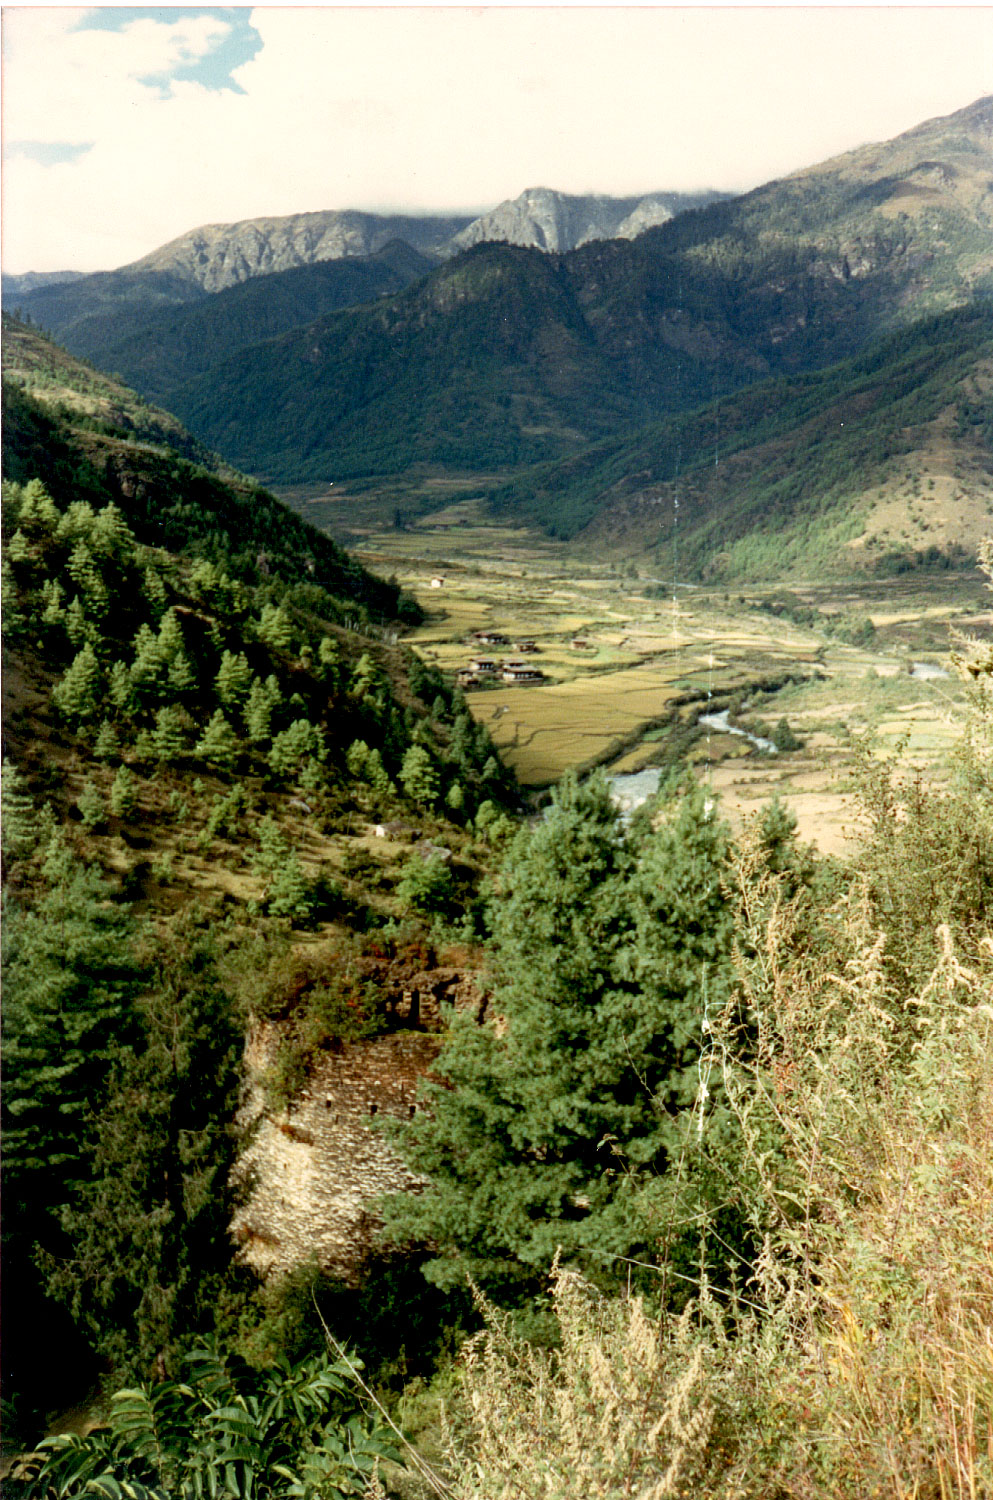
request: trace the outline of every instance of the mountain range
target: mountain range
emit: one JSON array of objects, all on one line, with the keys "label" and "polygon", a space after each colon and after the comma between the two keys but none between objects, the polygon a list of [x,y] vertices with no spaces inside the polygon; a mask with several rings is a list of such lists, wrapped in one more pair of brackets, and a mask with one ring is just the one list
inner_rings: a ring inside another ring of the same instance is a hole
[{"label": "mountain range", "polygon": [[[948,461],[965,473],[986,475],[987,428],[972,416],[988,395],[989,301],[993,292],[993,99],[987,98],[884,143],[866,146],[735,198],[692,203],[661,193],[637,200],[573,199],[536,189],[453,232],[438,263],[442,221],[427,221],[421,247],[375,240],[399,224],[331,214],[275,221],[268,240],[239,225],[186,237],[122,271],[38,290],[22,300],[71,347],[176,414],[202,442],[274,486],[338,483],[382,493],[385,505],[417,491],[427,477],[443,475],[556,534],[609,541],[619,530],[596,520],[623,502],[632,546],[638,533],[639,495],[672,480],[669,437],[682,431],[684,473],[700,458],[687,435],[720,425],[741,451],[768,430],[764,400],[776,414],[776,452],[806,453],[811,400],[821,400],[821,422],[860,358],[873,366],[873,428],[896,432],[909,360],[926,361],[926,347],[911,332],[922,320],[937,318],[939,365],[926,371],[928,423],[939,421],[943,396],[970,453]],[[916,548],[920,528],[897,527],[874,548],[850,548],[840,556],[865,562]],[[278,258],[347,243],[372,252],[279,271]],[[831,473],[857,469],[857,430],[835,433]],[[753,483],[747,513],[794,514]],[[872,473],[888,488],[906,436]],[[243,279],[217,292],[204,290],[226,276]],[[940,320],[971,307],[976,318]],[[715,565],[701,552],[695,564],[704,571]]]}]

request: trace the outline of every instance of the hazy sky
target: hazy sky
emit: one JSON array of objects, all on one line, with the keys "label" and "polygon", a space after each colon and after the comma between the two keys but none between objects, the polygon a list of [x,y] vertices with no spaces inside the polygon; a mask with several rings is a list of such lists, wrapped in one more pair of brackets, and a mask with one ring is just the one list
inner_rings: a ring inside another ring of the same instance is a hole
[{"label": "hazy sky", "polygon": [[480,7],[49,8],[12,5],[4,8],[4,268],[9,271],[114,268],[203,223],[327,208],[479,211],[530,186],[624,194],[656,189],[745,188],[871,140],[881,140],[993,91],[993,7]]}]

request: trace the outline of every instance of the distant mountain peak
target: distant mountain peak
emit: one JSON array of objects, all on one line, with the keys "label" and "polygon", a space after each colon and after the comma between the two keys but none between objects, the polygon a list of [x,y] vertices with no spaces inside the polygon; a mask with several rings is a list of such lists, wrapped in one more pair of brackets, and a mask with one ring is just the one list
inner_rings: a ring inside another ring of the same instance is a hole
[{"label": "distant mountain peak", "polygon": [[505,201],[470,224],[453,238],[453,249],[463,250],[483,241],[499,241],[563,254],[591,241],[615,238],[633,238],[647,229],[664,223],[686,209],[699,207],[727,195],[712,191],[694,194],[661,191],[625,197],[614,197],[604,194],[573,195],[540,186],[525,189],[517,198]]}]

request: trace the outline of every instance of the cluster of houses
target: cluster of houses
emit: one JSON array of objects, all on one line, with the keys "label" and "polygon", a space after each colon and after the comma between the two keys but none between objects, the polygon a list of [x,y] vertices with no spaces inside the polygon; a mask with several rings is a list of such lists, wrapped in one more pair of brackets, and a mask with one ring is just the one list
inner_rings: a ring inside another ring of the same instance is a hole
[{"label": "cluster of houses", "polygon": [[[477,653],[470,659],[467,667],[457,674],[457,684],[464,688],[483,685],[496,679],[513,684],[537,683],[545,680],[545,675],[539,668],[521,658],[538,652],[534,640],[524,640],[511,643],[508,637],[496,632],[478,631],[469,638],[468,643]],[[499,659],[486,653],[483,648],[510,647],[517,655]]]}]

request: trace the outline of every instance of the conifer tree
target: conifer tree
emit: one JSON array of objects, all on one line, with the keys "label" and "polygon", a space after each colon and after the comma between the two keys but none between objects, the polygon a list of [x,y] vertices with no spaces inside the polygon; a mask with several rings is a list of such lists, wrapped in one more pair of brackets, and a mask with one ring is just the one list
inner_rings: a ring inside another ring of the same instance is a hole
[{"label": "conifer tree", "polygon": [[222,710],[217,709],[195,745],[195,753],[207,761],[215,764],[224,769],[230,769],[237,759],[239,751],[238,739]]},{"label": "conifer tree", "polygon": [[298,769],[306,758],[313,757],[319,761],[326,759],[327,748],[321,731],[306,719],[298,719],[274,737],[268,758],[271,769],[278,775],[290,775]]},{"label": "conifer tree", "polygon": [[88,780],[82,789],[76,804],[79,811],[82,824],[87,831],[93,831],[104,821],[106,812],[103,798],[92,780]]},{"label": "conifer tree", "polygon": [[65,609],[63,601],[64,596],[62,587],[57,579],[47,579],[42,583],[41,590],[42,602],[43,606],[41,618],[44,625],[54,628],[65,628]]},{"label": "conifer tree", "polygon": [[558,1249],[601,1273],[616,1268],[615,1256],[651,1259],[654,1237],[672,1216],[681,1189],[670,1169],[691,1126],[708,991],[715,1004],[723,997],[730,937],[719,886],[726,836],[701,797],[688,804],[639,859],[602,778],[581,787],[567,776],[542,824],[517,834],[502,871],[503,898],[492,906],[492,967],[496,984],[485,1025],[468,1016],[455,1018],[424,1096],[429,1107],[403,1128],[400,1145],[410,1164],[431,1181],[423,1195],[388,1200],[387,1229],[399,1243],[412,1237],[439,1247],[427,1273],[441,1283],[465,1276],[528,1285],[536,1268],[547,1267]]},{"label": "conifer tree", "polygon": [[35,848],[38,836],[38,819],[26,782],[14,763],[4,758],[0,775],[0,843],[4,860],[24,858]]},{"label": "conifer tree", "polygon": [[228,709],[238,707],[248,695],[252,682],[252,673],[247,659],[243,653],[236,654],[228,650],[224,650],[215,680],[215,688],[222,706]]},{"label": "conifer tree", "polygon": [[120,712],[127,715],[133,712],[136,706],[136,699],[131,674],[125,662],[118,660],[112,664],[108,676],[108,696],[113,706]]},{"label": "conifer tree", "polygon": [[277,679],[271,674],[264,683],[257,676],[253,679],[244,715],[247,735],[250,742],[256,744],[262,743],[270,737],[272,715],[283,700]]},{"label": "conifer tree", "polygon": [[97,513],[90,537],[90,546],[95,554],[119,559],[129,557],[135,549],[135,539],[122,512],[113,502],[109,502]]},{"label": "conifer tree", "polygon": [[351,776],[360,779],[364,779],[370,750],[365,740],[358,739],[351,743],[346,753],[346,766]]},{"label": "conifer tree", "polygon": [[56,529],[56,537],[58,541],[71,546],[80,541],[88,541],[94,528],[96,517],[91,505],[85,501],[72,501],[61,516]]},{"label": "conifer tree", "polygon": [[60,515],[53,501],[44,488],[40,480],[33,479],[21,490],[17,516],[17,522],[20,529],[34,540],[46,540],[54,537],[59,525]]},{"label": "conifer tree", "polygon": [[101,675],[99,664],[91,644],[87,642],[78,653],[62,678],[53,689],[52,698],[60,711],[72,724],[91,719],[98,710],[98,696]]},{"label": "conifer tree", "polygon": [[80,595],[75,595],[66,609],[64,615],[64,622],[66,633],[71,644],[76,647],[82,646],[84,642],[92,642],[96,636],[96,631],[92,622],[88,619]]},{"label": "conifer tree", "polygon": [[293,643],[293,628],[289,617],[282,605],[265,604],[256,627],[257,637],[272,650],[281,651],[289,651]]},{"label": "conifer tree", "polygon": [[421,745],[412,745],[405,754],[399,774],[399,778],[406,794],[413,801],[424,807],[432,806],[439,794],[439,781],[437,772],[427,751]]},{"label": "conifer tree", "polygon": [[94,745],[93,753],[96,759],[103,761],[111,761],[119,758],[120,752],[120,744],[116,729],[109,719],[103,718]]},{"label": "conifer tree", "polygon": [[313,888],[305,875],[295,851],[291,850],[281,862],[273,877],[268,896],[268,912],[274,916],[288,918],[292,921],[306,921],[312,914],[316,903]]},{"label": "conifer tree", "polygon": [[167,762],[174,761],[183,755],[186,747],[186,736],[184,731],[183,718],[178,708],[172,705],[166,705],[156,712],[155,725],[152,735],[156,753],[159,759]]},{"label": "conifer tree", "polygon": [[335,639],[330,636],[322,636],[318,650],[318,674],[327,685],[332,693],[340,687],[342,668],[340,650]]},{"label": "conifer tree", "polygon": [[126,819],[130,817],[137,803],[137,780],[128,767],[122,764],[118,770],[111,788],[110,799],[111,810],[115,817]]},{"label": "conifer tree", "polygon": [[381,798],[387,798],[394,790],[393,785],[385,768],[380,751],[376,747],[369,751],[365,762],[364,777],[377,796]]}]

